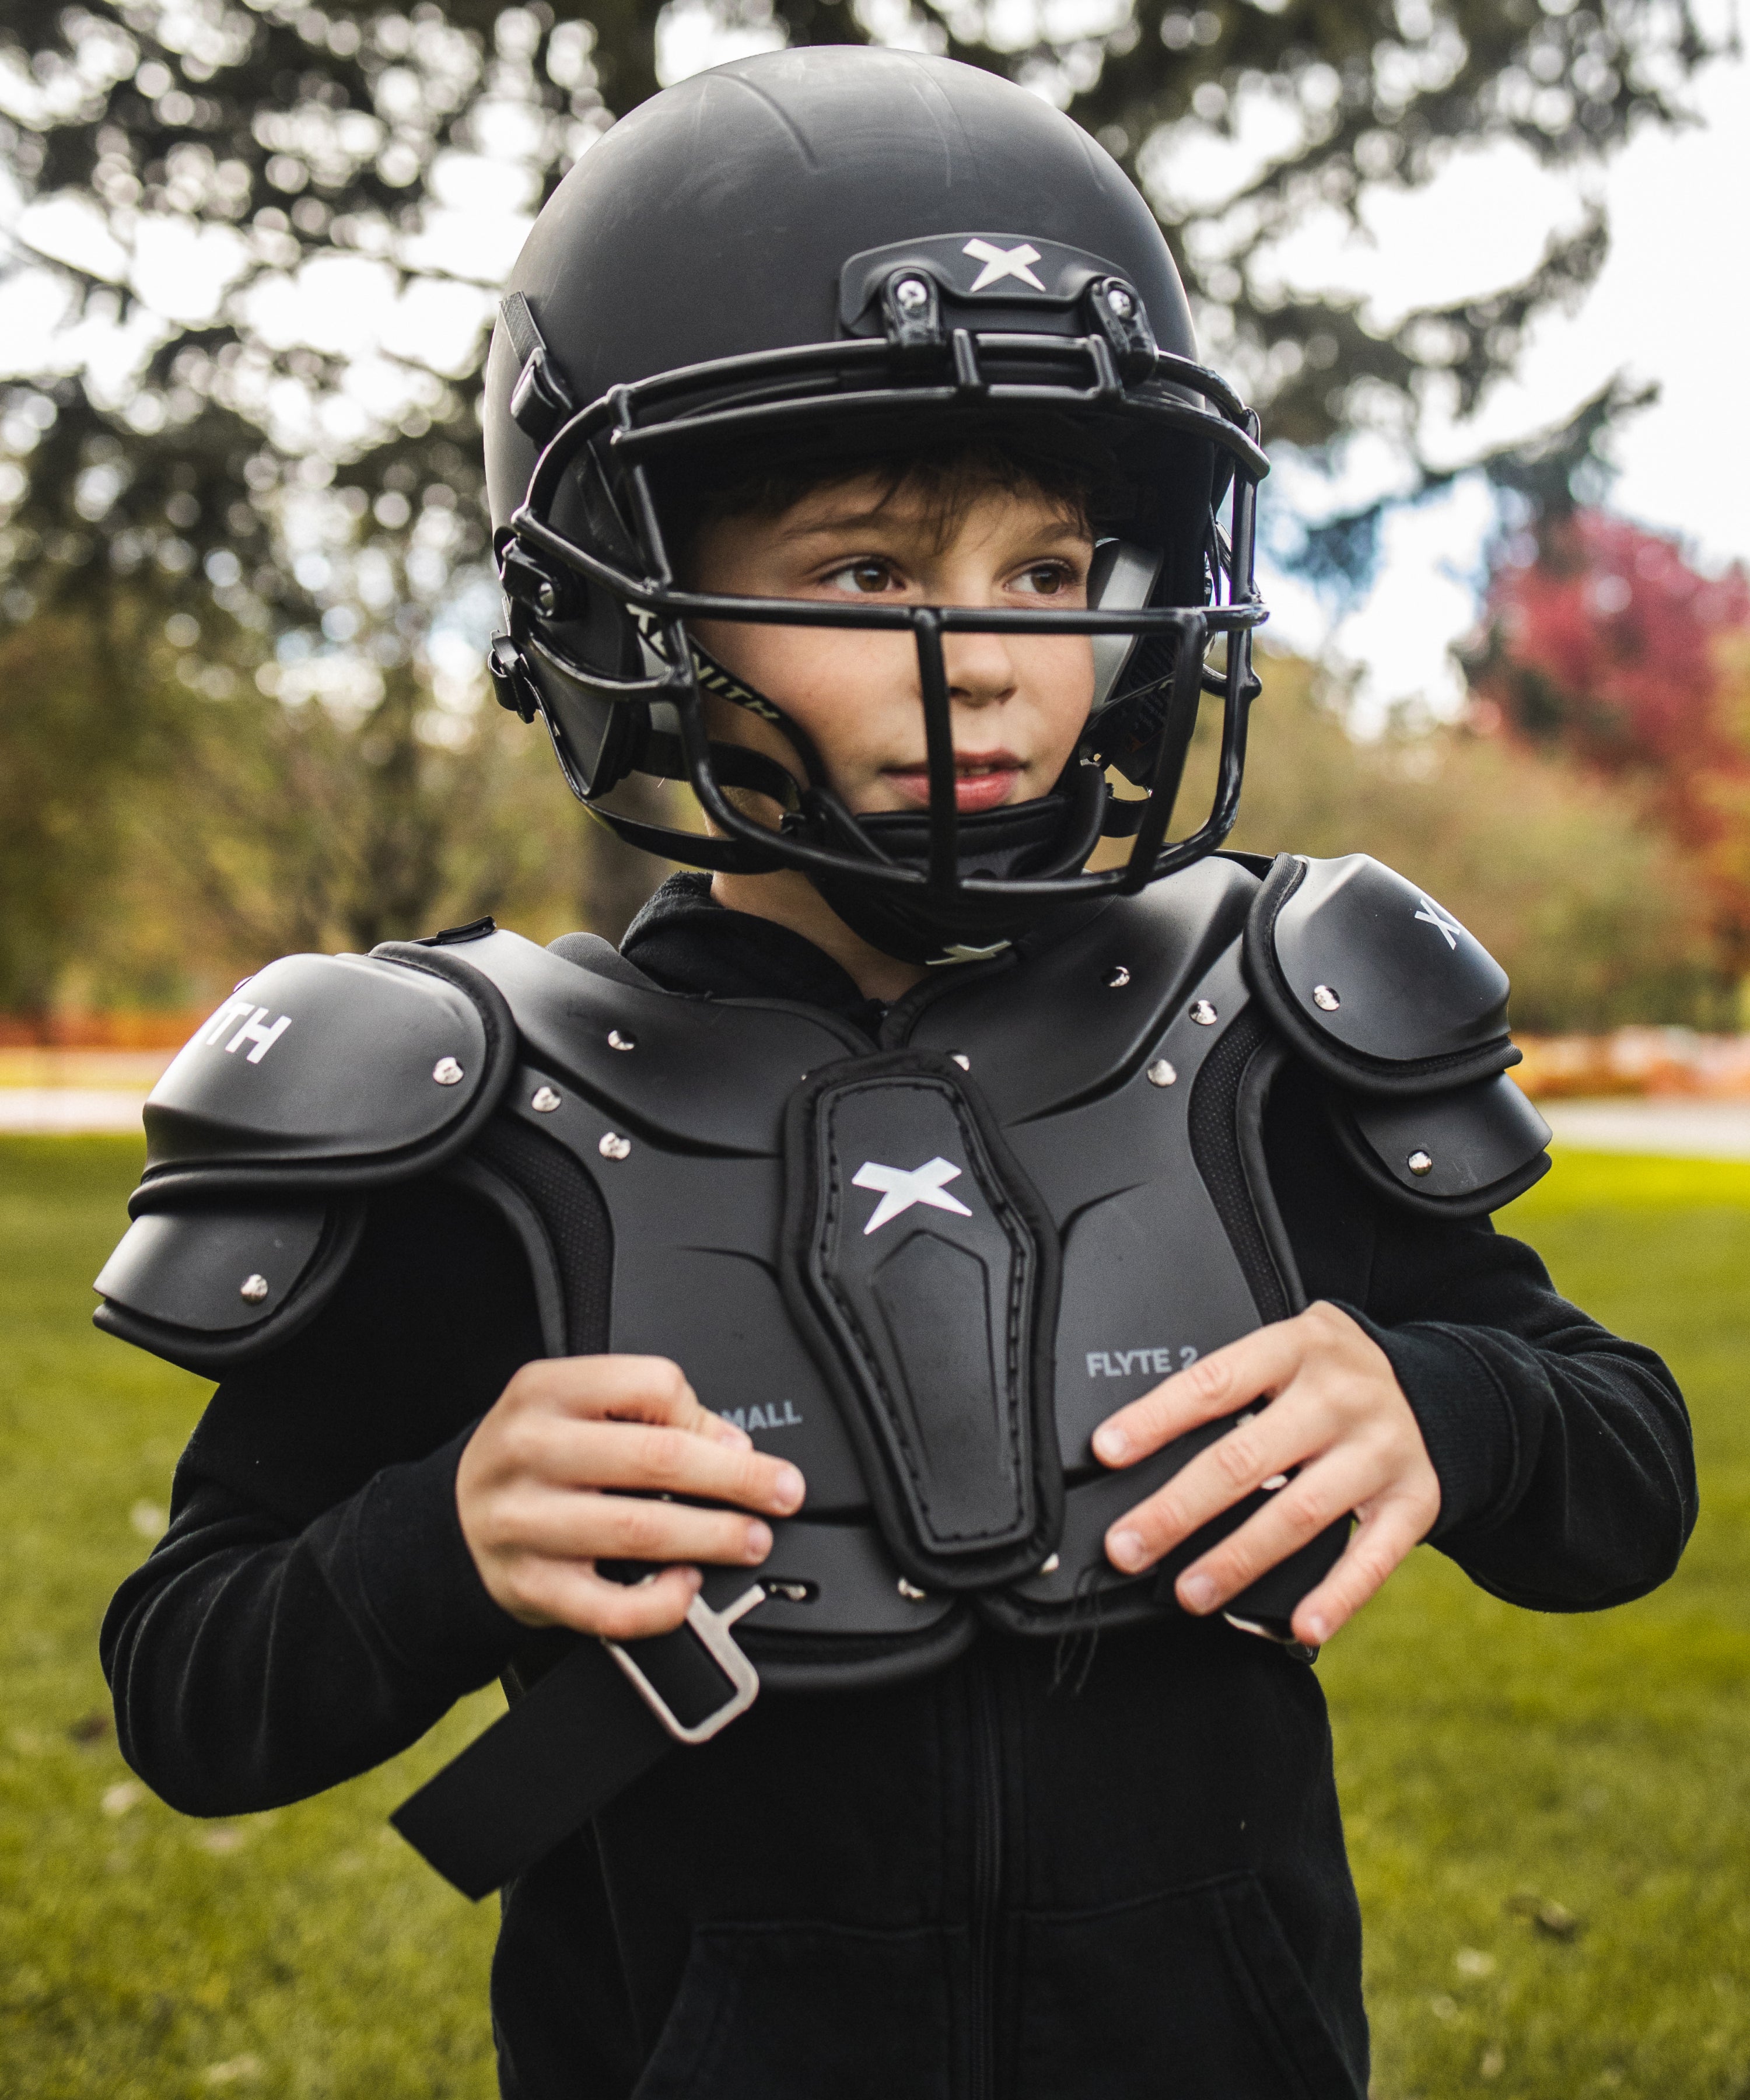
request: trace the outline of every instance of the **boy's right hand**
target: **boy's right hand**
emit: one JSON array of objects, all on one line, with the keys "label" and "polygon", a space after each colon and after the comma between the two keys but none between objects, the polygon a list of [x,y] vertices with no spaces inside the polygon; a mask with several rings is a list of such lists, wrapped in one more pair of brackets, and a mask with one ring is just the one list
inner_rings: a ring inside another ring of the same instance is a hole
[{"label": "boy's right hand", "polygon": [[[698,1497],[786,1516],[801,1506],[806,1485],[795,1466],[758,1452],[743,1431],[702,1406],[678,1365],[662,1357],[605,1355],[531,1361],[517,1372],[465,1448],[456,1474],[456,1502],[464,1537],[484,1586],[501,1608],[528,1626],[561,1626],[621,1641],[667,1631],[679,1625],[701,1583],[699,1561],[757,1567],[772,1550],[769,1526],[737,1511],[700,1508],[663,1497]],[[599,1560],[667,1564],[652,1581],[632,1587],[597,1573]]]}]

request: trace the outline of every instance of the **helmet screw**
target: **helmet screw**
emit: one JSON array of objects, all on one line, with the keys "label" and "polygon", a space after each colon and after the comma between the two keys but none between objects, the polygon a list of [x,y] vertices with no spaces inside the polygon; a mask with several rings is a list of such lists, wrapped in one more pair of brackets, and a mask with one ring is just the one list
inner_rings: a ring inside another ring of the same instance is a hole
[{"label": "helmet screw", "polygon": [[1116,317],[1122,320],[1130,319],[1135,312],[1135,302],[1131,293],[1122,286],[1115,285],[1109,288],[1107,295],[1107,302],[1109,309]]},{"label": "helmet screw", "polygon": [[1435,1163],[1432,1156],[1425,1150],[1419,1149],[1409,1154],[1406,1163],[1411,1174],[1419,1178],[1425,1176],[1431,1171]]},{"label": "helmet screw", "polygon": [[930,294],[928,287],[922,279],[914,276],[908,276],[899,280],[893,289],[893,297],[897,304],[905,310],[914,312],[928,305]]},{"label": "helmet screw", "polygon": [[1131,981],[1131,973],[1126,966],[1118,964],[1109,969],[1104,976],[1104,982],[1107,988],[1117,990],[1127,986]]},{"label": "helmet screw", "polygon": [[1175,1083],[1177,1077],[1175,1068],[1166,1059],[1158,1059],[1147,1066],[1146,1075],[1148,1083],[1157,1088],[1167,1088]]},{"label": "helmet screw", "polygon": [[1199,999],[1192,1004],[1189,1009],[1189,1017],[1194,1024],[1205,1027],[1214,1025],[1219,1017],[1216,1008],[1207,1000]]},{"label": "helmet screw", "polygon": [[1340,998],[1336,990],[1323,983],[1314,986],[1311,995],[1314,1004],[1322,1011],[1328,1012],[1337,1011],[1340,1005]]}]

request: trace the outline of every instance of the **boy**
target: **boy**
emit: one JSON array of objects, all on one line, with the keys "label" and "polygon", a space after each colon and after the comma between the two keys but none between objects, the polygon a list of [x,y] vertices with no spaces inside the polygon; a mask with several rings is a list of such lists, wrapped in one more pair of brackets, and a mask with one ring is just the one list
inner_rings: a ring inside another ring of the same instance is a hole
[{"label": "boy", "polygon": [[[1664,1579],[1694,1519],[1687,1424],[1664,1366],[1558,1299],[1538,1262],[1483,1218],[1543,1170],[1544,1127],[1510,1086],[1501,973],[1438,906],[1372,862],[1213,858],[1234,810],[1249,700],[1255,420],[1194,360],[1182,292],[1148,210],[1099,148],[1041,102],[979,73],[910,55],[822,48],[743,62],[669,90],[597,146],[544,212],[518,265],[488,372],[487,461],[511,629],[493,646],[501,698],[546,724],[571,784],[624,836],[686,860],[614,952],[586,936],[540,951],[485,923],[361,958],[289,958],[241,987],[154,1095],[139,1221],[101,1280],[104,1325],[223,1380],[179,1468],[171,1531],[112,1608],[104,1646],[130,1761],[190,1813],[235,1813],[307,1794],[391,1754],[496,1673],[512,1711],[397,1819],[471,1893],[509,1881],[493,1992],[503,2089],[512,2094],[1348,2096],[1367,2089],[1359,1941],[1312,1655],[1426,1536],[1497,1593],[1543,1609],[1598,1608]],[[1224,708],[1216,807],[1188,838],[1166,842],[1200,692]],[[709,834],[654,831],[603,802],[629,770],[690,779]],[[1122,871],[1083,872],[1100,836],[1135,838]]]}]

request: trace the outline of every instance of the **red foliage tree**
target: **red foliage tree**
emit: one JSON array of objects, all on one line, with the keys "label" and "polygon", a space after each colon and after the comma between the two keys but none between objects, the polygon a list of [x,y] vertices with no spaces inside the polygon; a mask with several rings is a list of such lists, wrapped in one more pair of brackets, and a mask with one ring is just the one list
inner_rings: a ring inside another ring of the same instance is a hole
[{"label": "red foliage tree", "polygon": [[1702,867],[1712,898],[1722,968],[1735,978],[1750,973],[1750,581],[1739,565],[1713,577],[1692,566],[1680,542],[1599,510],[1580,510],[1545,520],[1537,532],[1508,543],[1492,570],[1481,639],[1465,659],[1479,723],[1563,752],[1588,768],[1619,778],[1638,790],[1646,811]]}]

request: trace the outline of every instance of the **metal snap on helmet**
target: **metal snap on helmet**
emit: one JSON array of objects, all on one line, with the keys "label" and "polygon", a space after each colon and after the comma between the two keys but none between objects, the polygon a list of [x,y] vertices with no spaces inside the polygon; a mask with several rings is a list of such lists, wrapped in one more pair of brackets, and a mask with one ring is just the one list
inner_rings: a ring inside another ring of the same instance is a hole
[{"label": "metal snap on helmet", "polygon": [[[686,864],[742,872],[800,868],[854,929],[888,953],[929,963],[994,953],[1063,901],[1136,890],[1218,847],[1236,811],[1254,678],[1250,635],[1266,615],[1253,580],[1256,485],[1267,470],[1255,416],[1197,357],[1186,298],[1160,228],[1139,194],[1093,139],[1042,99],[985,71],[914,53],[831,45],[760,55],[693,76],[624,117],[583,157],[540,214],[512,274],[488,361],[484,411],[487,485],[509,621],[489,657],[500,700],[546,726],[571,789],[624,840]],[[693,461],[782,446],[956,444],[1030,429],[1121,462],[1126,497],[1097,547],[1086,610],[897,606],[726,597],[683,588],[665,540],[663,489]],[[859,816],[838,798],[801,729],[706,655],[688,629],[695,619],[909,631],[917,650],[930,791],[926,810]],[[1091,637],[1095,702],[1076,752],[1050,796],[980,814],[958,811],[944,635],[972,631]],[[1167,835],[1202,692],[1224,700],[1218,786],[1205,819],[1174,843]],[[602,801],[632,772],[689,781],[717,836],[637,822]],[[707,690],[782,726],[806,776],[706,733]],[[1083,865],[1101,836],[1134,837],[1123,865],[1091,873]],[[741,787],[772,797],[784,814],[774,829],[724,792]],[[1109,768],[1146,793],[1113,795]]]}]

